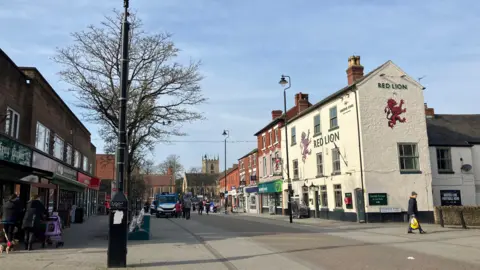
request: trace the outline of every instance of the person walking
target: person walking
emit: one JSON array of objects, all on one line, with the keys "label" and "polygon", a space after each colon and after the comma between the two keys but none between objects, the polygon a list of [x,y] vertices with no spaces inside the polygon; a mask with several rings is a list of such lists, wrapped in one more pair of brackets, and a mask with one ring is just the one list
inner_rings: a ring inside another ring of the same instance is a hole
[{"label": "person walking", "polygon": [[198,214],[201,215],[202,215],[203,209],[203,202],[201,199],[198,203]]},{"label": "person walking", "polygon": [[209,215],[210,209],[210,203],[208,200],[205,204],[205,206],[206,214]]},{"label": "person walking", "polygon": [[191,199],[189,197],[184,199],[184,207],[185,217],[187,220],[190,219],[190,212],[192,205]]},{"label": "person walking", "polygon": [[9,241],[13,241],[14,237],[15,228],[21,217],[22,213],[21,202],[16,194],[12,194],[9,199],[9,200],[5,202],[2,208],[2,217],[1,222],[4,226],[5,233],[9,240]]},{"label": "person walking", "polygon": [[408,229],[408,233],[413,233],[413,231],[410,222],[412,218],[416,218],[417,219],[419,232],[422,234],[423,234],[427,233],[422,229],[419,221],[418,220],[418,210],[417,201],[416,199],[418,194],[414,191],[413,191],[408,202],[408,208],[407,213],[409,216]]},{"label": "person walking", "polygon": [[178,218],[180,217],[182,210],[182,206],[180,202],[181,201],[177,201],[177,203],[175,205],[175,217]]},{"label": "person walking", "polygon": [[[43,203],[39,199],[39,195],[37,194],[32,196],[30,201],[27,203],[26,210],[22,225],[22,228],[25,232],[25,250],[32,250],[32,245],[35,237],[40,238],[38,239],[44,240],[44,236],[41,230],[41,221],[44,220],[44,216],[46,209]],[[42,247],[46,246],[45,245],[45,241],[42,241]]]}]

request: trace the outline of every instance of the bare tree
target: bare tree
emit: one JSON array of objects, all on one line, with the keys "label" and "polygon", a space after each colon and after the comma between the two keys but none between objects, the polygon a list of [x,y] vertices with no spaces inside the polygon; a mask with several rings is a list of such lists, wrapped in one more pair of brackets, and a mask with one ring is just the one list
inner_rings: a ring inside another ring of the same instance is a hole
[{"label": "bare tree", "polygon": [[158,173],[163,174],[167,174],[168,172],[168,168],[171,168],[173,172],[175,175],[175,179],[183,178],[184,168],[182,164],[180,162],[180,156],[173,154],[172,154],[168,156],[167,157],[164,161],[159,164],[158,165]]},{"label": "bare tree", "polygon": [[155,165],[153,160],[148,159],[143,161],[142,162],[140,169],[141,167],[141,173],[146,175],[156,173],[157,169]]},{"label": "bare tree", "polygon": [[[129,61],[127,129],[128,151],[127,178],[129,180],[132,171],[140,166],[146,155],[160,141],[168,141],[171,136],[185,136],[180,130],[182,124],[203,119],[202,113],[195,110],[194,106],[205,102],[200,85],[202,78],[198,71],[200,62],[191,62],[187,65],[178,64],[175,59],[180,50],[172,42],[170,33],[149,34],[142,30],[142,21],[132,11],[130,15],[131,29],[129,44],[130,48]],[[60,73],[62,79],[71,85],[70,89],[79,100],[77,106],[83,109],[83,116],[86,120],[100,125],[99,133],[105,141],[105,152],[114,154],[117,141],[119,114],[119,97],[121,62],[121,25],[122,13],[114,10],[114,17],[106,16],[99,26],[89,25],[86,30],[72,33],[73,45],[58,49],[54,61],[62,65],[63,69]]]},{"label": "bare tree", "polygon": [[202,169],[199,167],[189,167],[191,168],[187,171],[190,173],[202,173]]}]

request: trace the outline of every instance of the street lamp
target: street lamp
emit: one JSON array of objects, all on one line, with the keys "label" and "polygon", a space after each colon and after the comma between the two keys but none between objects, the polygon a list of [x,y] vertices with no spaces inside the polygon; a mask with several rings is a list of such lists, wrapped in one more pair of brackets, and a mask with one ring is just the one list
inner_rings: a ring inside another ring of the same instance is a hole
[{"label": "street lamp", "polygon": [[224,150],[225,158],[224,162],[225,174],[225,186],[224,190],[225,202],[225,214],[228,214],[227,207],[228,209],[228,205],[227,186],[227,140],[229,137],[229,132],[228,130],[224,130],[222,135],[225,136],[224,145]]},{"label": "street lamp", "polygon": [[120,96],[119,101],[120,105],[119,120],[119,127],[117,151],[117,179],[116,179],[118,190],[112,197],[111,204],[111,209],[109,219],[109,235],[108,240],[107,263],[107,268],[126,268],[127,250],[127,232],[128,201],[124,193],[124,184],[126,169],[126,164],[128,163],[127,146],[126,121],[127,113],[127,100],[128,76],[129,36],[128,38],[130,24],[128,21],[128,16],[129,0],[124,0],[124,14],[122,22],[122,50],[121,67]]},{"label": "street lamp", "polygon": [[286,160],[287,179],[288,183],[288,203],[289,219],[291,224],[293,221],[293,219],[291,201],[292,189],[292,185],[290,177],[289,164],[289,150],[288,139],[287,118],[286,93],[286,89],[287,91],[291,86],[291,80],[290,76],[282,75],[280,80],[279,83],[282,87],[286,87],[284,89],[284,120],[285,138]]}]

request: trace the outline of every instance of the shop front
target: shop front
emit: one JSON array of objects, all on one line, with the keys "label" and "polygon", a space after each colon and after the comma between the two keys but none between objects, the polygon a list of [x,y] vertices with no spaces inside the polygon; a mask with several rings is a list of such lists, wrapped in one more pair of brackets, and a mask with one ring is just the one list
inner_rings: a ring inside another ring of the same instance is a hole
[{"label": "shop front", "polygon": [[0,135],[0,206],[13,194],[17,194],[22,202],[22,203],[26,204],[30,198],[32,184],[37,184],[37,188],[42,185],[38,179],[42,177],[52,177],[54,173],[40,169],[32,168],[32,150],[27,146],[20,143],[1,134]]},{"label": "shop front", "polygon": [[[75,205],[75,200],[77,196],[77,193],[82,192],[87,187],[84,184],[77,182],[76,175],[76,170],[62,164],[38,152],[34,151],[32,157],[32,167],[48,171],[53,172],[53,176],[47,180],[56,187],[55,189],[51,188],[48,189],[49,198],[48,205],[49,210],[59,212],[59,215],[65,220],[67,220],[67,216],[69,216],[73,206]],[[44,183],[47,178],[40,178],[40,182]],[[39,190],[38,195],[45,192]]]},{"label": "shop front", "polygon": [[78,205],[83,205],[85,211],[84,213],[86,217],[88,217],[97,213],[98,204],[98,194],[100,187],[100,181],[98,178],[92,177],[82,173],[78,172],[77,175],[77,181],[87,186],[84,192],[79,193],[77,197]]},{"label": "shop front", "polygon": [[229,199],[228,197],[229,204],[232,208],[233,209],[238,207],[237,196],[237,192],[235,187],[231,187],[231,191],[228,192]]},{"label": "shop front", "polygon": [[258,186],[246,186],[244,190],[246,204],[246,208],[248,213],[257,214],[259,213],[258,201]]},{"label": "shop front", "polygon": [[242,186],[237,189],[238,212],[240,212],[245,213],[246,211],[245,199],[244,194],[244,187]]},{"label": "shop front", "polygon": [[276,180],[267,182],[259,183],[258,186],[258,192],[261,197],[261,203],[262,207],[260,209],[260,213],[278,214],[282,214],[283,209],[282,207],[283,197],[282,192],[283,180],[279,179],[281,180]]}]

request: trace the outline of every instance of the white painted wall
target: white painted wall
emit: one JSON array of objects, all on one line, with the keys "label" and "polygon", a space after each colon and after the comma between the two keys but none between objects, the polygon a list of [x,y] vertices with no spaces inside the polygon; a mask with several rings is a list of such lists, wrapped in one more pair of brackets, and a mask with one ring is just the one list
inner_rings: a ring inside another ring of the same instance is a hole
[{"label": "white painted wall", "polygon": [[[462,205],[478,205],[475,186],[478,173],[475,163],[475,155],[479,164],[480,153],[474,153],[480,149],[475,145],[474,147],[450,147],[450,153],[451,157],[453,174],[443,174],[438,172],[436,151],[436,147],[430,147],[430,151],[432,174],[433,197],[435,206],[441,206],[440,190],[460,190]],[[468,164],[472,165],[472,170],[469,172],[462,172],[460,167],[464,164]]]},{"label": "white painted wall", "polygon": [[[361,123],[363,159],[365,174],[365,187],[366,193],[388,193],[388,207],[399,207],[406,211],[410,194],[413,190],[418,193],[418,207],[420,211],[433,211],[431,181],[432,181],[424,105],[423,87],[407,76],[401,77],[406,74],[392,62],[388,62],[379,70],[357,85]],[[412,143],[418,143],[420,174],[401,174],[398,155],[398,146],[399,142]],[[405,102],[404,107],[407,111],[401,115],[407,119],[405,123],[398,123],[393,128],[389,127],[384,110],[390,97],[394,99],[399,103],[402,98]],[[406,85],[409,89],[397,90],[379,88],[378,83],[400,84]],[[365,199],[367,212],[379,212],[379,206],[368,206],[368,195]]]}]

